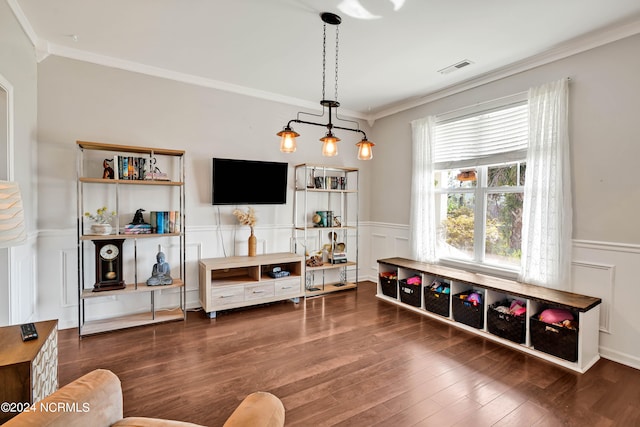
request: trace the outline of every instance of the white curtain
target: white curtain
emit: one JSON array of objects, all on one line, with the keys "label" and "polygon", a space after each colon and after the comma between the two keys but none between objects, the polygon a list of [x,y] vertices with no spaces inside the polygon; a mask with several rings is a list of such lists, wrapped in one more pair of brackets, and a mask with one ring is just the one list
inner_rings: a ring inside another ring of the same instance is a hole
[{"label": "white curtain", "polygon": [[527,155],[523,216],[521,272],[519,279],[524,282],[559,289],[568,289],[570,284],[571,243],[572,223],[572,207],[568,127],[568,79],[564,78],[529,90],[529,144]]},{"label": "white curtain", "polygon": [[412,258],[418,261],[432,263],[437,262],[436,249],[436,225],[434,201],[433,145],[434,139],[435,119],[434,115],[411,121],[412,133],[412,174],[410,220]]}]

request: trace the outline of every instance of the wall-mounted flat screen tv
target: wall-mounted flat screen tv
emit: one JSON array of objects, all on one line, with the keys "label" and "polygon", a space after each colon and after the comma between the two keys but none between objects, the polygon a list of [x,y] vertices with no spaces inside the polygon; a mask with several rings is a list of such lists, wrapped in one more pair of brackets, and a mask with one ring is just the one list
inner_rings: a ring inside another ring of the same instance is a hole
[{"label": "wall-mounted flat screen tv", "polygon": [[233,159],[213,158],[212,179],[212,205],[241,205],[264,204],[286,204],[288,163]]}]

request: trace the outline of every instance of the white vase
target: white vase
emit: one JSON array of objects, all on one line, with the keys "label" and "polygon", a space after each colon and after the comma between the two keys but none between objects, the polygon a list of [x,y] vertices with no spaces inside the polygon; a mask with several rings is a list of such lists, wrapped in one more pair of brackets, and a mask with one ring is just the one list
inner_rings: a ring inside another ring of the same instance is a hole
[{"label": "white vase", "polygon": [[96,223],[91,225],[91,233],[95,235],[107,235],[111,234],[112,230],[112,226],[109,224]]}]

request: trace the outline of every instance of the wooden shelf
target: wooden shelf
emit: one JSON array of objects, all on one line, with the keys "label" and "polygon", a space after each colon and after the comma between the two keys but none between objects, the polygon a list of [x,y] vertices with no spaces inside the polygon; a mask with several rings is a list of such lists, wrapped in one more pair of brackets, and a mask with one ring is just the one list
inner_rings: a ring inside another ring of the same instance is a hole
[{"label": "wooden shelf", "polygon": [[320,266],[311,267],[309,266],[306,267],[307,271],[312,271],[325,270],[341,268],[346,267],[353,266],[357,265],[356,262],[350,261],[348,261],[345,263],[336,264],[326,263]]},{"label": "wooden shelf", "polygon": [[345,290],[357,288],[357,284],[352,282],[347,282],[343,284],[338,282],[339,283],[332,283],[323,285],[325,286],[319,285],[314,285],[314,288],[318,288],[320,290],[314,291],[307,289],[305,293],[306,297],[311,297],[325,294]]},{"label": "wooden shelf", "polygon": [[341,230],[354,230],[358,228],[354,226],[329,227],[316,227],[312,225],[310,225],[305,227],[303,226],[296,226],[295,229],[301,231],[305,230],[305,229],[309,232],[328,230],[330,231]]},{"label": "wooden shelf", "polygon": [[127,284],[125,289],[111,290],[95,292],[91,289],[84,289],[82,292],[82,299],[94,298],[117,295],[124,295],[134,293],[141,293],[157,291],[167,289],[173,289],[182,287],[184,284],[182,280],[178,279],[174,279],[172,284],[168,285],[154,286],[149,286],[145,283],[137,283],[137,289],[135,284]]},{"label": "wooden shelf", "polygon": [[186,152],[183,150],[145,147],[125,145],[101,143],[102,142],[77,141],[77,144],[81,149],[106,151],[123,152],[143,154],[148,154],[172,156],[183,156]]},{"label": "wooden shelf", "polygon": [[306,191],[310,192],[329,193],[357,193],[357,190],[349,189],[335,189],[313,188],[296,188],[296,191]]},{"label": "wooden shelf", "polygon": [[173,237],[180,236],[180,233],[164,233],[160,234],[151,233],[147,234],[120,234],[98,235],[84,235],[80,236],[80,240],[100,240],[123,239],[129,239],[148,238],[169,237]]},{"label": "wooden shelf", "polygon": [[115,184],[132,185],[149,185],[172,186],[180,186],[184,185],[184,182],[180,181],[154,180],[133,180],[108,179],[100,178],[82,177],[78,180],[83,183],[105,184],[109,184],[113,185]]},{"label": "wooden shelf", "polygon": [[304,164],[299,164],[295,165],[296,169],[301,167],[321,170],[335,172],[357,172],[359,168],[350,167],[334,166],[306,163],[302,163]]},{"label": "wooden shelf", "polygon": [[105,332],[117,329],[121,329],[173,321],[184,320],[184,313],[182,309],[177,308],[170,310],[159,310],[155,311],[155,316],[150,312],[140,313],[121,316],[111,319],[106,319],[86,321],[79,331],[82,336]]}]

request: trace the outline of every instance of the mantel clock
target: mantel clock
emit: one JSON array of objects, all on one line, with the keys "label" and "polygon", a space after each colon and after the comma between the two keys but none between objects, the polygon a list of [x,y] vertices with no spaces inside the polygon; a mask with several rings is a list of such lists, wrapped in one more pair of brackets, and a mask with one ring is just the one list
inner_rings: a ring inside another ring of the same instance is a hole
[{"label": "mantel clock", "polygon": [[96,281],[93,291],[95,292],[120,289],[126,288],[123,278],[122,271],[123,260],[122,262],[122,251],[123,239],[109,239],[107,240],[93,240],[95,247],[95,263]]}]

